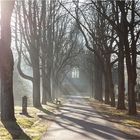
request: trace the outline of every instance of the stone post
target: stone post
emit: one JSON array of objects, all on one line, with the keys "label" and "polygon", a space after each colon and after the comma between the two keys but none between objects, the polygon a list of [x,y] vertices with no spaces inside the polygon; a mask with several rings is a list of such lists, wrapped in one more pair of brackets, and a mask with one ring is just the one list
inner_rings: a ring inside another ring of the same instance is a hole
[{"label": "stone post", "polygon": [[27,115],[28,114],[27,111],[27,96],[23,96],[22,99],[22,114]]}]

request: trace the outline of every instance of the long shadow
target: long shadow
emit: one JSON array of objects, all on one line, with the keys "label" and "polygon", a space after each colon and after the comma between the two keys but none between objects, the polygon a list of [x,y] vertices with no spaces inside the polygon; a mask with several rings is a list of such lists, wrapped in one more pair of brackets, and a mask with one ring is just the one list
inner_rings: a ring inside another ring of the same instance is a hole
[{"label": "long shadow", "polygon": [[[67,126],[67,125],[72,127],[72,126],[76,128],[79,128],[75,125],[71,124],[67,124],[67,123],[56,120],[53,120],[55,122],[60,126],[63,127],[61,128],[63,131],[63,128],[69,130],[73,132],[79,133],[80,134],[84,136],[92,139],[93,138],[89,136],[89,135],[78,131],[70,128],[68,127]],[[45,119],[49,121],[52,121],[52,119],[50,118],[46,118],[46,117],[42,115],[38,117]],[[55,131],[59,130],[58,131],[61,129],[55,129]],[[54,133],[55,133],[55,132],[54,131]]]},{"label": "long shadow", "polygon": [[50,110],[45,109],[42,107],[36,107],[37,109],[43,112],[48,115],[54,115],[54,113],[49,111]]},{"label": "long shadow", "polygon": [[27,136],[21,128],[16,121],[12,121],[6,122],[7,121],[2,121],[2,122],[4,126],[8,131],[11,135],[14,140],[31,140],[31,139],[28,135]]},{"label": "long shadow", "polygon": [[83,105],[82,108],[80,104],[80,107],[76,106],[71,106],[66,104],[64,107],[71,108],[79,110],[83,110],[81,111],[85,110],[83,111],[89,111],[90,112],[92,110],[94,109],[90,109],[92,108],[88,105],[87,106]]},{"label": "long shadow", "polygon": [[[105,139],[110,139],[114,140],[121,139],[138,139],[136,140],[140,139],[140,138],[133,135],[127,134],[122,131],[119,130],[108,126],[103,125],[99,123],[99,124],[93,121],[95,120],[89,122],[87,119],[79,118],[75,118],[75,115],[72,115],[72,110],[72,109],[76,109],[77,111],[73,113],[81,114],[80,111],[78,113],[78,109],[79,110],[84,111],[90,112],[93,111],[92,108],[87,111],[86,107],[82,108],[84,107],[79,108],[81,107],[72,106],[68,105],[68,106],[66,105],[67,108],[66,111],[68,111],[66,115],[64,111],[63,113],[63,109],[65,111],[65,107],[60,110],[62,110],[61,114],[57,114],[56,116],[57,118],[53,121],[57,122],[55,123],[61,126],[61,128],[63,128],[73,132],[78,133],[86,137],[89,137],[90,139],[94,139],[94,137],[91,137],[95,135]],[[91,114],[90,116],[85,113],[82,114],[82,115],[95,118],[98,118],[98,114],[95,116]],[[90,133],[92,135],[87,135]],[[96,111],[95,113],[92,114],[96,114]],[[43,118],[46,119],[48,118]],[[70,113],[71,115],[69,115]],[[103,119],[102,117],[101,119]]]},{"label": "long shadow", "polygon": [[[107,126],[102,125],[91,122],[86,121],[82,119],[79,119],[63,115],[64,114],[57,115],[60,117],[64,120],[64,122],[68,120],[68,121],[72,122],[72,123],[82,127],[82,129],[86,131],[86,132],[90,132],[97,135],[107,139],[111,139],[115,140],[117,138],[113,137],[116,136],[120,133],[123,135],[119,136],[124,139],[129,138],[134,138],[134,136],[127,134],[126,134],[123,132],[119,130],[114,129]],[[58,122],[57,120],[55,121],[59,124],[62,124],[62,122]],[[135,137],[135,139],[138,139],[138,137]]]},{"label": "long shadow", "polygon": [[23,114],[25,113],[21,113],[19,114],[25,116],[29,118],[34,118],[31,116],[27,113]]},{"label": "long shadow", "polygon": [[70,113],[74,113],[85,116],[85,119],[90,117],[94,117],[102,119],[104,117],[97,115],[99,114],[91,113],[91,110],[87,112],[83,112],[79,111],[76,110],[76,111],[71,110],[62,108],[61,110],[66,111],[68,112],[64,112],[61,114],[65,114],[65,115]]},{"label": "long shadow", "polygon": [[[97,110],[95,110],[92,106],[91,109],[85,109],[87,108],[91,105],[90,104],[84,107],[83,106],[81,107],[72,106],[67,104],[68,105],[65,105],[67,109],[68,107],[67,112],[69,110],[70,113],[72,111],[68,108],[71,108],[77,110],[77,114],[78,112],[78,110],[85,111],[87,111],[85,112],[86,116],[88,117],[85,117],[85,119],[92,116],[94,117],[103,119],[113,123],[120,123],[118,122],[124,119],[124,116],[119,116],[119,118],[118,118],[114,116],[110,116],[110,114],[108,115],[107,113],[103,114]],[[94,109],[94,114],[90,116],[87,115],[88,113],[88,112],[92,112]],[[140,116],[139,114],[135,116],[132,118],[138,119]],[[84,114],[79,111],[79,114],[83,114],[84,116]],[[124,126],[128,126],[129,125],[123,124]],[[135,128],[139,129],[140,128],[135,126]],[[129,118],[130,117],[125,117],[125,119]],[[97,116],[93,115],[95,114],[99,115]],[[62,110],[66,110],[64,109],[62,108]]]},{"label": "long shadow", "polygon": [[79,107],[71,106],[71,107],[66,105],[66,108],[65,106],[60,108],[60,109],[63,113],[65,110],[65,114],[74,113],[85,116],[86,117],[92,117],[101,118],[101,119],[104,117],[102,116],[97,113],[93,112],[94,109],[90,108],[91,109],[86,109],[86,107],[81,107],[83,108]]},{"label": "long shadow", "polygon": [[84,114],[86,111],[86,113],[90,112],[91,114],[91,111],[95,110],[93,108],[88,106],[86,107],[87,106],[82,106],[79,107],[77,106],[78,107],[74,106],[63,105],[65,106],[59,108],[62,110],[65,110],[66,109],[70,111],[70,108],[76,110],[74,111],[78,111],[81,112],[79,111],[83,112],[84,110]]},{"label": "long shadow", "polygon": [[[89,132],[101,137],[105,139],[117,140],[118,139],[111,135],[115,130],[110,129],[112,130],[110,131],[111,130],[107,131],[106,132],[106,128],[108,130],[109,128],[110,127],[105,127],[101,125],[97,125],[93,123],[90,125],[93,125],[89,127],[89,126],[88,122],[84,122],[84,126],[83,124],[82,126],[83,120],[78,120],[77,118],[76,120],[76,124],[75,121],[71,121],[74,120],[75,120],[75,117],[74,119],[70,117],[64,117],[64,116],[62,117],[62,115],[59,116],[59,117],[63,118],[64,120],[63,122],[58,120],[54,120],[58,125],[65,129],[66,129],[75,133],[79,133],[79,134],[84,136],[85,137],[89,137],[87,138],[93,139],[93,137],[89,135],[88,134],[78,130],[79,129],[78,125],[79,126],[83,127],[81,128],[80,129],[84,131],[84,130],[89,133]],[[68,124],[66,123],[68,119],[69,122],[71,122],[71,124]],[[51,120],[49,119],[48,119],[44,117],[44,119]],[[76,130],[72,128],[77,128]],[[113,134],[116,135],[116,134],[117,133]]]}]

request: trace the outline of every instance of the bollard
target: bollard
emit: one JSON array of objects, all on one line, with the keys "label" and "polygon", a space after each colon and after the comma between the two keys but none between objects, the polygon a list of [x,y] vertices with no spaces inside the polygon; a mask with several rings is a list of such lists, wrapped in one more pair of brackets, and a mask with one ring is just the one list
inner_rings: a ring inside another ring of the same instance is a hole
[{"label": "bollard", "polygon": [[22,114],[27,115],[28,114],[27,111],[27,98],[28,97],[24,96],[22,98]]}]

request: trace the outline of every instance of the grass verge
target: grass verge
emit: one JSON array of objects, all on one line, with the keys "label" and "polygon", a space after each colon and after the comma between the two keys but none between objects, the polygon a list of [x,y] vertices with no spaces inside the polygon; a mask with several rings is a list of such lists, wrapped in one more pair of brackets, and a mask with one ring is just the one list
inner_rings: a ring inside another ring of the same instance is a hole
[{"label": "grass verge", "polygon": [[[47,118],[54,117],[53,113],[58,107],[57,105],[49,103],[48,105],[44,105],[41,109],[39,109],[32,107],[28,107],[28,113],[29,115],[27,116],[20,114],[22,109],[21,107],[15,107],[15,115],[17,120],[17,124],[26,135],[32,140],[40,140],[40,139],[45,132],[46,132],[49,125],[50,125],[50,121],[47,119],[45,119],[45,117]],[[7,130],[1,121],[0,123],[0,140],[11,140],[13,139],[11,134],[8,129]],[[26,140],[28,139],[24,136],[19,136],[19,139],[22,140]],[[44,117],[39,117],[41,116],[46,116]],[[13,129],[13,126],[10,128]],[[16,133],[15,131],[14,133]]]},{"label": "grass verge", "polygon": [[105,104],[102,102],[100,102],[94,99],[89,99],[89,102],[90,104],[97,112],[98,113],[102,116],[107,120],[116,124],[116,127],[120,130],[126,133],[131,134],[138,136],[140,136],[140,110],[138,107],[138,114],[136,116],[132,116],[128,115],[128,111],[126,110],[117,110],[116,108],[112,107],[109,105]]}]

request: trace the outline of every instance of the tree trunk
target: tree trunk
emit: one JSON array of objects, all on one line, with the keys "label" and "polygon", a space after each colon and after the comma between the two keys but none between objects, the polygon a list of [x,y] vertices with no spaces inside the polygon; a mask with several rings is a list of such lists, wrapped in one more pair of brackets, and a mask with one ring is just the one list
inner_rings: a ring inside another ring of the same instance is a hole
[{"label": "tree trunk", "polygon": [[105,68],[104,73],[104,77],[105,91],[105,104],[110,104],[110,93],[109,95],[110,90],[109,85],[110,87],[109,80],[109,75],[108,62],[107,64],[108,59],[107,61],[108,58],[106,58],[106,60],[104,64],[105,65],[104,68]]},{"label": "tree trunk", "polygon": [[52,100],[55,100],[55,96],[56,84],[55,78],[53,74],[52,73],[51,80],[51,94]]},{"label": "tree trunk", "polygon": [[[128,78],[128,109],[129,107],[128,111],[129,115],[135,115],[137,114],[136,107],[136,94],[135,90],[136,80],[136,56],[134,59],[134,55],[136,55],[136,51],[135,54],[133,51],[132,55],[132,59],[130,54],[129,47],[128,38],[125,38],[128,36],[125,36],[124,40],[125,40],[125,49],[126,59],[126,63]],[[125,35],[127,34],[127,28],[125,28],[125,32],[124,30]]]},{"label": "tree trunk", "polygon": [[46,18],[46,11],[47,13],[46,6],[46,1],[42,1],[42,17],[41,15],[42,21],[43,35],[43,39],[41,44],[42,58],[42,104],[46,104],[47,102],[47,87],[48,89],[47,84],[47,77],[46,70],[47,72],[46,67],[46,59],[47,49],[46,51],[47,47],[47,43],[46,39],[47,39],[46,29],[47,25]]},{"label": "tree trunk", "polygon": [[[4,121],[13,121],[15,120],[14,111],[14,106],[13,89],[13,63],[14,65],[12,58],[11,60],[12,56],[12,52],[11,52],[10,48],[6,48],[9,50],[4,53],[4,50],[3,52],[3,56],[5,60],[5,63],[3,60],[3,62],[5,66],[2,66],[1,75],[1,120]],[[8,46],[4,45],[5,48]],[[7,53],[10,51],[11,53]]]},{"label": "tree trunk", "polygon": [[36,57],[36,59],[34,59],[33,66],[33,106],[36,107],[41,107],[40,98],[40,75],[39,62],[39,58]]},{"label": "tree trunk", "polygon": [[94,56],[94,86],[95,84],[94,88],[95,92],[94,93],[94,98],[100,101],[103,101],[103,97],[102,92],[103,92],[102,79],[102,74],[101,65],[100,67],[101,63],[100,65],[98,58],[97,60],[96,56]]},{"label": "tree trunk", "polygon": [[1,1],[1,33],[0,50],[0,66],[1,84],[1,120],[4,121],[14,121],[16,120],[14,114],[14,107],[13,90],[13,67],[14,63],[13,56],[10,46],[11,46],[11,29],[10,25],[12,13],[14,6],[14,0],[10,1]]},{"label": "tree trunk", "polygon": [[125,89],[124,84],[125,86],[124,81],[124,52],[123,48],[124,48],[122,43],[122,39],[120,35],[119,39],[120,37],[119,42],[119,48],[118,63],[118,98],[117,109],[123,110],[126,109],[125,104]]},{"label": "tree trunk", "polygon": [[132,74],[131,77],[129,73],[128,82],[128,111],[129,115],[136,115],[137,114],[136,107],[136,99],[135,88],[134,81],[132,79]]},{"label": "tree trunk", "polygon": [[[132,45],[130,48],[129,41],[129,32],[128,28],[129,26],[127,18],[128,14],[127,12],[126,14],[125,7],[125,3],[126,5],[125,1],[119,1],[118,3],[121,13],[121,24],[122,28],[121,32],[123,41],[124,48],[125,46],[126,63],[128,78],[128,102],[129,112],[127,112],[131,115],[135,115],[137,114],[136,107],[135,88],[136,82],[136,46],[133,46],[134,40],[134,33],[132,29],[131,32]],[[133,27],[134,21],[134,11],[133,11],[132,15],[132,20],[131,22],[133,28],[134,26]],[[134,10],[135,6],[134,8],[133,6],[133,9],[131,10]],[[134,5],[134,0],[133,3]]]},{"label": "tree trunk", "polygon": [[133,50],[132,53],[132,57],[131,57],[128,38],[128,33],[127,29],[128,31],[125,20],[124,22],[124,36],[125,34],[124,39],[125,50],[126,58],[126,63],[128,78],[128,107],[129,107],[128,111],[129,115],[135,115],[137,114],[136,107],[136,95],[135,91],[136,79],[136,48],[134,45],[132,49]]},{"label": "tree trunk", "polygon": [[95,97],[94,96],[94,86],[92,85],[94,85],[93,81],[94,83],[93,75],[94,73],[92,69],[91,70],[91,75],[90,79],[91,83],[91,98]]},{"label": "tree trunk", "polygon": [[47,84],[46,82],[47,86],[47,100],[48,102],[52,102],[51,88],[51,74],[48,69],[47,78]]},{"label": "tree trunk", "polygon": [[97,81],[95,89],[96,89],[95,98],[96,99],[100,101],[103,101],[103,94],[102,96],[103,91],[102,80],[102,74],[101,69],[100,69],[97,74],[96,77],[97,75],[96,79],[97,77],[96,81]]},{"label": "tree trunk", "polygon": [[47,100],[47,76],[45,70],[45,65],[46,67],[44,57],[42,56],[43,57],[42,60],[42,104],[46,104]]},{"label": "tree trunk", "polygon": [[[128,98],[129,102],[129,113],[130,115],[134,115],[137,114],[136,103],[136,93],[135,89],[137,76],[137,70],[136,72],[137,62],[137,41],[138,41],[135,37],[135,30],[133,25],[135,22],[135,18],[136,2],[134,1],[132,1],[132,11],[131,15],[132,13],[131,25],[132,25],[130,29],[132,44],[131,42],[132,55],[131,60],[132,58],[131,64],[132,62],[131,67],[132,72],[129,74],[131,74],[131,77],[130,77],[129,78],[128,82],[129,82],[128,88],[130,88],[129,91],[130,91],[129,95],[130,94]],[[136,36],[139,34],[138,32]],[[130,80],[130,79],[132,77],[132,80]]]},{"label": "tree trunk", "polygon": [[109,78],[108,76],[109,80],[108,83],[109,81],[109,93],[111,100],[111,106],[114,107],[115,107],[115,99],[114,86],[112,76],[111,65],[109,62],[108,69],[109,69],[108,71],[109,73],[108,74]]},{"label": "tree trunk", "polygon": [[109,91],[109,85],[108,78],[108,74],[107,72],[104,76],[104,78],[105,82],[104,80],[105,86],[105,104],[110,104],[110,100]]}]

